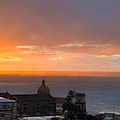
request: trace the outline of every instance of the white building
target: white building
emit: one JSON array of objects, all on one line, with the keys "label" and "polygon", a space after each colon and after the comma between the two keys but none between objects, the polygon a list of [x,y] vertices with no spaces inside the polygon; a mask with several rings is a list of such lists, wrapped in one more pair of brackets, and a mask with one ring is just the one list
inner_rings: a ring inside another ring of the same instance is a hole
[{"label": "white building", "polygon": [[0,118],[5,117],[10,117],[11,115],[11,117],[16,115],[16,102],[17,101],[8,99],[1,97],[0,98]]},{"label": "white building", "polygon": [[117,114],[113,113],[104,113],[104,118],[105,116],[104,120],[109,120],[107,119],[116,120],[120,120],[119,116]]}]

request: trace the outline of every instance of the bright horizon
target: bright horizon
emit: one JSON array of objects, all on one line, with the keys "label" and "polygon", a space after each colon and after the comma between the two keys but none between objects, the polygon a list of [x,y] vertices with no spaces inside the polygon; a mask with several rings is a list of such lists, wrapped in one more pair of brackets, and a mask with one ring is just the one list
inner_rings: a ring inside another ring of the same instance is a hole
[{"label": "bright horizon", "polygon": [[0,73],[3,71],[19,71],[82,71],[103,71],[120,72],[120,13],[119,15],[120,7],[119,8],[120,2],[119,0],[114,1],[112,0],[103,0],[97,1],[93,0],[89,1],[77,0],[58,0],[60,1],[52,0],[33,0],[1,0],[0,3],[0,66]]},{"label": "bright horizon", "polygon": [[112,71],[107,72],[103,71],[105,72],[101,71],[0,71],[0,75],[24,75],[22,76],[26,75],[24,76],[29,75],[27,76],[31,75],[30,76],[32,75],[35,76],[33,75],[38,76],[102,76],[106,77],[104,76],[109,77],[120,77],[120,72],[110,72]]}]

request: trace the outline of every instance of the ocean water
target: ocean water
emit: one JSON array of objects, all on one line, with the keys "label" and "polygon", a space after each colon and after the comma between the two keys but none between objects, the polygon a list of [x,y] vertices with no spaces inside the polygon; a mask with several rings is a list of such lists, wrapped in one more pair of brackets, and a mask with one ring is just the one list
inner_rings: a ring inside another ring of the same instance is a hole
[{"label": "ocean water", "polygon": [[[97,114],[97,113],[102,111],[107,112],[116,112],[120,113],[120,77],[116,77],[92,76],[44,76],[44,78],[46,82],[46,84],[49,88],[53,97],[66,97],[69,91],[70,90],[74,90],[79,93],[84,93],[86,94],[87,112],[90,114]],[[0,90],[5,91],[7,91],[12,94],[34,94],[38,91],[37,90],[41,84],[43,77],[43,76],[30,76],[8,75],[0,75]]]}]

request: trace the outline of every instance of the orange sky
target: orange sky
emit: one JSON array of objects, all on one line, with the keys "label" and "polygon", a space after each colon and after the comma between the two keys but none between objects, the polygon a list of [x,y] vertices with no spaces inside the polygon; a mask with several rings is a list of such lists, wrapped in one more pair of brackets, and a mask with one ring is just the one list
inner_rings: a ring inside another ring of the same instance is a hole
[{"label": "orange sky", "polygon": [[6,0],[4,1],[0,1],[0,71],[120,71],[120,15],[119,13],[120,9],[119,5],[120,1],[104,0],[98,1],[90,1],[92,2],[84,1],[79,1],[65,0],[58,1],[54,0],[38,1],[40,0],[33,1],[27,0],[23,0],[15,1]]}]

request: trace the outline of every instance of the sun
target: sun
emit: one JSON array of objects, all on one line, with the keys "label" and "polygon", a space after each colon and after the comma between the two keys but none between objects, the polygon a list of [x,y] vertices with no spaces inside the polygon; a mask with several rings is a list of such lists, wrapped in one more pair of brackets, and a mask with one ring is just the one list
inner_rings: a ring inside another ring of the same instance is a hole
[{"label": "sun", "polygon": [[51,58],[51,60],[56,61],[58,60],[62,60],[64,58],[60,56],[60,57]]}]

